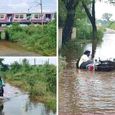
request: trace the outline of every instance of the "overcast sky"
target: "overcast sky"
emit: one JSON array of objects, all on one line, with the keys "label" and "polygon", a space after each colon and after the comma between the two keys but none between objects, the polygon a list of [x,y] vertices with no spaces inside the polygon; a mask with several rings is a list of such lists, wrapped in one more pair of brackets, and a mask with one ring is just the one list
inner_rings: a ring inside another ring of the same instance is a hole
[{"label": "overcast sky", "polygon": [[34,58],[36,60],[36,64],[43,64],[47,61],[49,60],[49,63],[52,64],[56,65],[57,64],[56,59],[56,57],[0,57],[1,58],[5,59],[4,60],[3,63],[6,64],[10,64],[14,62],[15,61],[19,61],[17,62],[21,63],[23,59],[27,59],[28,60],[30,64],[34,64]]},{"label": "overcast sky", "polygon": [[104,2],[96,2],[96,16],[99,20],[101,18],[104,13],[111,13],[113,15],[112,18],[113,19],[115,20],[115,6],[108,3],[105,3],[104,0],[102,1]]},{"label": "overcast sky", "polygon": [[[19,12],[28,12],[28,10],[29,8],[30,10],[29,11],[32,12],[38,12],[39,11],[40,13],[40,5],[38,5],[40,1],[41,0],[1,0],[0,3],[0,14],[1,12],[4,13],[8,12],[6,13]],[[43,11],[50,12],[55,12],[56,10],[56,1],[58,0],[42,0],[43,4]]]}]

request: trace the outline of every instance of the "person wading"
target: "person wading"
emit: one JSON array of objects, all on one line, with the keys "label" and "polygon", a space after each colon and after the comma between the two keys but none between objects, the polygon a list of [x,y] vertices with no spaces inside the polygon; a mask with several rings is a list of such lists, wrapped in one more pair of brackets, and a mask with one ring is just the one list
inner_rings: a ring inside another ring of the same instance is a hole
[{"label": "person wading", "polygon": [[4,97],[3,96],[4,92],[3,85],[4,87],[4,82],[2,78],[0,76],[0,96]]},{"label": "person wading", "polygon": [[90,58],[90,51],[88,50],[87,49],[81,57],[78,63],[78,67],[81,69],[87,69],[88,67],[92,67],[89,65],[93,65],[93,62]]}]

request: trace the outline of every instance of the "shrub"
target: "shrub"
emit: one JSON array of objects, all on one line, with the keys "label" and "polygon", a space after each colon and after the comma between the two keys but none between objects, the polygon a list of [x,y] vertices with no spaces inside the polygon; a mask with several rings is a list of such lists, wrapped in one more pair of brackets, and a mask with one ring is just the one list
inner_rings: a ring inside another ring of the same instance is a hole
[{"label": "shrub", "polygon": [[25,47],[30,50],[35,52],[40,53],[43,55],[56,55],[56,22],[54,21],[48,24],[44,25],[42,29],[42,26],[40,25],[31,25],[23,27],[22,27],[17,23],[15,23],[11,26],[13,27],[9,27],[5,30],[9,33],[9,38],[11,41],[15,41],[19,42]]}]

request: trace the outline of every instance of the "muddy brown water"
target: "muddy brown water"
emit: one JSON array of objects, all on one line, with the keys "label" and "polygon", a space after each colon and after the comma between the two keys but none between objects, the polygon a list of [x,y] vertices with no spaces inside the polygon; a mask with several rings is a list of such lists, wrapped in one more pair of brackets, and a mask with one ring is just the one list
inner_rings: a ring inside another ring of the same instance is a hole
[{"label": "muddy brown water", "polygon": [[[59,115],[115,115],[115,71],[109,72],[98,72],[92,71],[94,72],[89,71],[77,70],[75,66],[75,56],[74,56],[66,63],[68,63],[62,74],[60,75],[59,80]],[[101,45],[98,45],[96,52],[96,58],[99,57],[100,57],[103,59],[115,58],[115,34],[105,34]],[[91,44],[87,44],[85,48],[91,50]]]},{"label": "muddy brown water", "polygon": [[9,84],[6,84],[4,88],[4,99],[2,100],[0,100],[0,115],[56,115],[56,113],[55,113],[51,110],[46,107],[43,103],[34,103],[30,101],[29,96],[27,93],[21,91],[17,88],[14,87]]},{"label": "muddy brown water", "polygon": [[8,41],[2,40],[0,42],[0,56],[39,56],[41,55],[34,52],[28,51],[20,46],[19,44]]},{"label": "muddy brown water", "polygon": [[59,110],[60,114],[63,113],[68,113],[72,114],[81,115],[87,113],[91,114],[92,112],[92,115],[98,113],[96,114],[106,115],[104,114],[108,115],[112,114],[115,115],[115,72],[95,72],[85,71],[73,69],[72,68],[70,69],[64,70],[64,73],[61,77],[60,75],[59,84]]}]

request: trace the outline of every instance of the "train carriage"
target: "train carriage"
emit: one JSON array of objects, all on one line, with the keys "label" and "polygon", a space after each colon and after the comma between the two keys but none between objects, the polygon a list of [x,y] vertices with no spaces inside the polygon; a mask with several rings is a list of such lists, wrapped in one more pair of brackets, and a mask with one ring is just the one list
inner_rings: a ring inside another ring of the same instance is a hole
[{"label": "train carriage", "polygon": [[14,14],[13,22],[26,22],[27,21],[26,14],[22,14],[16,13],[18,14]]},{"label": "train carriage", "polygon": [[54,20],[55,14],[56,13],[42,13],[44,14],[38,13],[8,13],[10,14],[4,13],[0,13],[0,24],[10,24],[14,22],[23,23],[21,24],[26,24],[33,23],[34,24],[39,23],[40,24],[45,23],[45,24],[49,22],[50,21]]},{"label": "train carriage", "polygon": [[0,22],[3,23],[7,22],[7,18],[6,14],[2,13],[0,15]]}]

